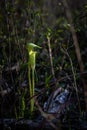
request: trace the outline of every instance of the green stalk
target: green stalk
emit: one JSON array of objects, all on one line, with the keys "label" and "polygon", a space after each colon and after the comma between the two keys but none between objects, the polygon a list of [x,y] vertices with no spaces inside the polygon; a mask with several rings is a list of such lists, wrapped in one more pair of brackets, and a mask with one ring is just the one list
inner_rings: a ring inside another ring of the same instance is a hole
[{"label": "green stalk", "polygon": [[[30,65],[28,63],[28,77],[29,85],[30,97],[32,97],[32,87],[31,83],[30,70]],[[32,98],[30,101],[30,112],[32,112]]]},{"label": "green stalk", "polygon": [[34,81],[35,83],[34,76],[34,69],[32,69],[32,84],[33,96],[34,94],[34,88],[35,84]]},{"label": "green stalk", "polygon": [[[35,84],[34,81],[35,83],[34,78],[34,69],[32,69],[32,96],[34,96],[34,90]],[[32,98],[32,108],[34,108],[34,98]]]},{"label": "green stalk", "polygon": [[28,74],[29,88],[30,92],[29,95],[30,93],[30,98],[33,98],[31,99],[30,100],[30,112],[31,116],[34,109],[34,97],[33,99],[34,93],[34,88],[35,86],[34,81],[35,83],[34,79],[35,81],[34,76],[35,66],[36,62],[35,64],[36,60],[35,62],[36,56],[36,51],[33,50],[35,47],[40,48],[40,47],[32,43],[27,43],[26,48],[28,51],[28,57],[29,55],[28,64]]}]

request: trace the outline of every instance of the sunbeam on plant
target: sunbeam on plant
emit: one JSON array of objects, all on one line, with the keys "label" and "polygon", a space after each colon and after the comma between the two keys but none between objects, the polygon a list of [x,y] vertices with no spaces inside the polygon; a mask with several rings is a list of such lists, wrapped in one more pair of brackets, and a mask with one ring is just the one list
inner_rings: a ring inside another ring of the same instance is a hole
[{"label": "sunbeam on plant", "polygon": [[34,109],[34,97],[33,99],[34,94],[35,82],[35,78],[34,80],[35,75],[34,75],[36,63],[36,53],[38,52],[34,51],[34,48],[42,48],[32,43],[27,43],[26,48],[28,51],[28,79],[29,89],[30,99],[31,97],[30,102],[30,111],[31,115]]}]

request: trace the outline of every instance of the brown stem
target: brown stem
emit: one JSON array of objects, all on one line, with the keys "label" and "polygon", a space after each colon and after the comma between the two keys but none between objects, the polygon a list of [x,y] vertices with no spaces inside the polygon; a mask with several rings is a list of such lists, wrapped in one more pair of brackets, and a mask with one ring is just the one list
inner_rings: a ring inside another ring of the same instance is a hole
[{"label": "brown stem", "polygon": [[52,52],[50,42],[50,37],[47,37],[48,43],[49,54],[51,67],[52,76],[55,77],[54,69],[53,65]]},{"label": "brown stem", "polygon": [[[72,15],[67,2],[66,0],[62,0],[63,4],[65,8],[67,18],[70,25],[70,30],[72,35],[73,41],[74,47],[75,45],[75,50],[78,62],[80,70],[81,73],[85,72],[84,71],[84,67],[83,62],[81,56],[80,49],[77,37],[73,23]],[[83,76],[82,74],[81,79],[83,84],[84,94],[85,102],[86,112],[87,110],[87,99],[86,101],[87,93],[87,85],[86,87],[85,81]]]}]

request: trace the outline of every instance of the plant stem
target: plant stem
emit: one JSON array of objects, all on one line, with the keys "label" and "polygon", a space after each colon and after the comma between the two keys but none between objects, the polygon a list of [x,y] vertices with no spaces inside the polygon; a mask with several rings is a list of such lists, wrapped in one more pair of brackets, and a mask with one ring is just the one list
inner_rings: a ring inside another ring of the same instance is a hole
[{"label": "plant stem", "polygon": [[81,109],[79,96],[78,91],[76,79],[76,75],[74,69],[73,63],[71,58],[69,54],[68,53],[67,51],[67,55],[70,61],[72,71],[74,83],[75,88],[77,97],[79,108],[80,113],[81,113]]},{"label": "plant stem", "polygon": [[[29,89],[30,97],[32,97],[32,88],[31,83],[30,70],[30,65],[28,63],[28,75],[29,85]],[[30,99],[30,112],[32,112],[32,99]]]},{"label": "plant stem", "polygon": [[52,52],[50,42],[50,37],[47,37],[48,42],[49,54],[51,67],[51,70],[53,78],[55,79],[55,75],[53,65]]},{"label": "plant stem", "polygon": [[[70,30],[72,35],[73,41],[73,43],[75,47],[75,51],[77,58],[80,70],[81,73],[85,72],[84,71],[84,66],[81,55],[80,50],[78,39],[76,33],[75,28],[73,24],[72,14],[68,4],[67,1],[68,0],[62,0],[63,4],[65,8],[67,18],[70,25]],[[86,99],[87,95],[87,83],[86,85],[84,77],[85,76],[81,75],[81,79],[83,84],[84,94],[85,108],[87,113],[87,97]]]},{"label": "plant stem", "polygon": [[61,48],[61,50],[69,59],[71,67],[73,77],[74,83],[74,85],[76,92],[78,103],[80,113],[81,113],[81,109],[79,96],[78,91],[76,79],[76,75],[74,69],[73,63],[71,58],[67,50],[63,48]]},{"label": "plant stem", "polygon": [[34,69],[32,69],[32,95],[34,95],[34,84],[35,86],[34,81]]},{"label": "plant stem", "polygon": [[[35,84],[34,81],[35,83],[34,78],[34,69],[32,67],[32,96],[34,96],[34,88]],[[32,110],[34,107],[34,97],[32,100]]]}]

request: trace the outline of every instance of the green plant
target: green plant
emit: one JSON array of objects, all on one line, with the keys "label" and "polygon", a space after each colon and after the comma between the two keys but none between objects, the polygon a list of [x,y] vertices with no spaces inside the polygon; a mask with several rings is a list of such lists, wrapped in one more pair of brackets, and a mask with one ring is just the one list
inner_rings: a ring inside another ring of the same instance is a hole
[{"label": "green plant", "polygon": [[34,90],[35,84],[34,85],[35,82],[34,75],[36,63],[36,53],[38,52],[34,51],[35,46],[36,48],[40,48],[40,47],[32,43],[27,43],[26,47],[28,51],[28,74],[29,88],[29,92],[31,100],[30,101],[30,111],[31,115],[34,109],[34,97],[33,99],[34,94]]},{"label": "green plant", "polygon": [[24,117],[25,109],[25,93],[26,95],[25,90],[21,93],[20,91],[19,104],[19,117]]}]

